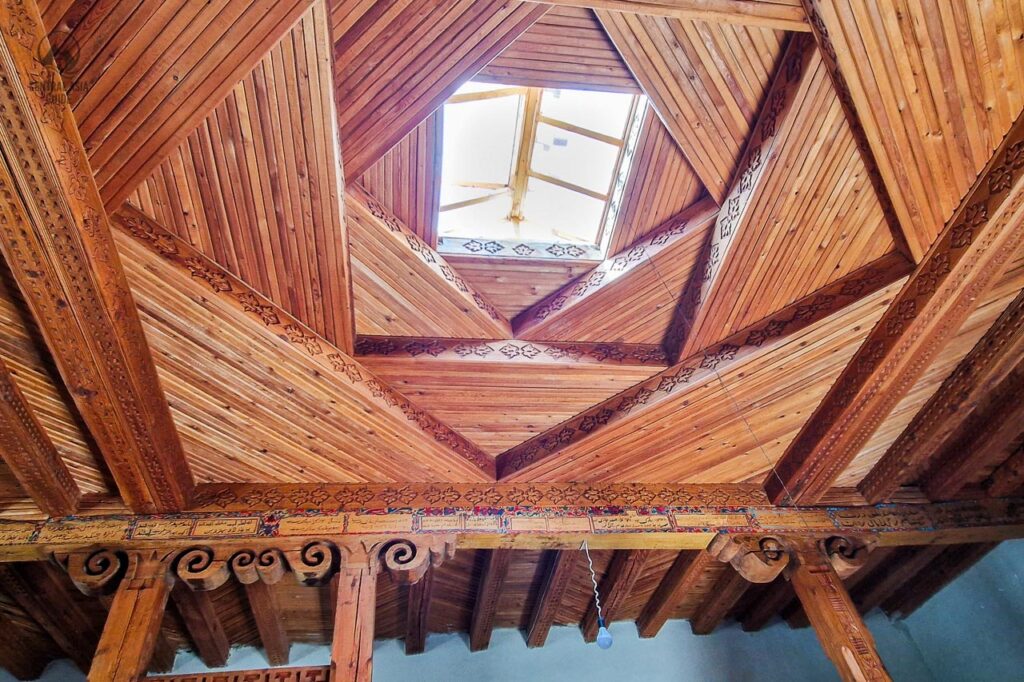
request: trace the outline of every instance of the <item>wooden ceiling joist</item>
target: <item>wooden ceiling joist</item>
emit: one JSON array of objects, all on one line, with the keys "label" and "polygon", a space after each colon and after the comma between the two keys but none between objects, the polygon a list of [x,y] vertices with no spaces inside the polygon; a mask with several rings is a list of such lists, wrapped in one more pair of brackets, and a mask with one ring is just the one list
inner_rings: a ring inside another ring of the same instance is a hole
[{"label": "wooden ceiling joist", "polygon": [[891,596],[881,604],[883,609],[889,615],[898,615],[905,618],[913,613],[932,596],[977,563],[996,547],[999,543],[986,543],[985,542],[948,547],[931,564],[917,574],[907,588]]},{"label": "wooden ceiling joist", "polygon": [[809,26],[798,0],[561,0],[534,0],[552,5],[582,7],[626,13],[642,14],[688,20],[697,20],[764,27],[787,31],[810,31]]},{"label": "wooden ceiling joist", "polygon": [[1012,371],[1017,359],[1024,356],[1024,292],[1021,292],[1010,304],[969,353],[958,365],[857,487],[868,502],[874,504],[888,499],[901,484],[913,479],[956,431],[990,391]]},{"label": "wooden ceiling joist", "polygon": [[204,665],[211,668],[223,667],[226,663],[229,653],[229,642],[220,618],[209,593],[190,589],[185,583],[177,581],[172,589],[170,596],[184,624],[193,645]]},{"label": "wooden ceiling joist", "polygon": [[[946,548],[938,546],[899,548],[892,552],[885,563],[858,586],[857,590],[853,593],[860,612],[866,615],[894,594],[934,561]],[[852,592],[852,587],[847,586]]]},{"label": "wooden ceiling joist", "polygon": [[357,328],[359,332],[392,336],[412,336],[507,339],[512,337],[510,325],[503,315],[464,280],[444,258],[412,232],[389,211],[354,184],[346,191],[346,204],[351,237],[357,307]]},{"label": "wooden ceiling joist", "polygon": [[691,628],[694,634],[701,635],[706,635],[714,632],[742,597],[751,584],[738,572],[731,567],[727,566],[711,591],[690,620]]},{"label": "wooden ceiling joist", "polygon": [[986,483],[986,489],[989,495],[995,497],[1004,497],[1014,495],[1024,487],[1024,445],[1022,445],[993,472]]},{"label": "wooden ceiling joist", "polygon": [[[37,322],[76,405],[105,459],[127,505],[138,511],[170,511],[186,508],[193,483],[110,231],[108,220],[73,117],[54,65],[43,65],[33,52],[46,38],[35,5],[20,14],[7,7],[0,16],[5,24],[16,28],[4,33],[0,50],[0,68],[3,72],[3,115],[8,124],[0,134],[0,145],[4,159],[0,180],[5,198],[0,207],[0,249]],[[37,86],[45,80],[55,92]]]},{"label": "wooden ceiling joist", "polygon": [[[757,354],[766,353],[789,337],[896,281],[906,274],[907,262],[901,256],[893,254],[838,280],[761,321],[696,354],[534,438],[501,454],[497,461],[499,478],[521,479],[540,463],[564,451],[568,452],[556,460],[561,467],[573,462],[573,450],[586,450],[585,443],[602,443],[612,428],[637,418],[646,411],[679,399],[689,385],[696,385]],[[577,465],[575,475],[581,473]]]},{"label": "wooden ceiling joist", "polygon": [[766,28],[735,26],[695,21],[693,17],[654,16],[598,9],[597,14],[610,37],[696,173],[717,203],[721,204],[727,195],[736,168],[783,44],[783,33]]},{"label": "wooden ceiling joist", "polygon": [[[649,550],[617,550],[601,583],[601,608],[605,626],[609,625],[615,620],[617,613],[628,598],[636,583],[644,572],[646,564],[651,555]],[[599,627],[599,616],[596,602],[592,602],[587,611],[580,625],[585,640],[589,642],[595,641]]]},{"label": "wooden ceiling joist", "polygon": [[355,335],[348,233],[344,213],[340,149],[333,96],[332,48],[328,12],[323,2],[316,2],[199,123],[161,162],[129,198],[132,203],[214,261],[292,314],[344,352],[351,354]]},{"label": "wooden ceiling joist", "polygon": [[549,631],[554,622],[566,591],[575,571],[580,552],[574,549],[554,550],[548,552],[546,573],[532,613],[526,633],[527,646],[531,648],[544,646]]},{"label": "wooden ceiling joist", "polygon": [[977,305],[982,295],[1000,276],[1024,242],[1024,221],[1020,220],[1024,198],[1024,117],[1019,119],[900,292],[764,483],[771,499],[778,504],[808,503],[819,499],[856,455],[881,423]]},{"label": "wooden ceiling joist", "polygon": [[472,620],[470,628],[470,650],[474,652],[488,649],[498,602],[506,578],[508,574],[512,549],[496,549],[487,552],[483,572],[474,603]]},{"label": "wooden ceiling joist", "polygon": [[706,580],[711,569],[719,569],[723,565],[706,551],[690,552],[680,552],[647,603],[637,621],[637,626],[640,637],[648,638],[656,636],[662,627],[673,614],[683,599],[697,591],[701,582]]},{"label": "wooden ceiling joist", "polygon": [[428,568],[424,577],[409,587],[406,622],[405,651],[406,655],[420,654],[425,651],[434,582],[434,569]]},{"label": "wooden ceiling joist", "polygon": [[44,512],[51,516],[69,515],[76,512],[82,495],[68,468],[29,405],[4,362],[0,358],[0,457],[14,475],[23,489]]},{"label": "wooden ceiling joist", "polygon": [[288,664],[291,642],[283,621],[283,613],[272,586],[258,579],[244,585],[246,595],[251,613],[257,628],[261,645],[268,662],[272,666],[279,666]]},{"label": "wooden ceiling joist", "polygon": [[370,5],[360,0],[337,1],[333,9],[335,38],[336,94],[346,175],[356,179],[497,55],[504,50],[548,10],[546,6],[524,2],[501,0],[429,0],[421,3],[408,0]]},{"label": "wooden ceiling joist", "polygon": [[[199,286],[203,298],[212,297],[223,306],[218,315],[227,315],[249,335],[276,348],[287,349],[287,360],[264,358],[268,366],[275,366],[274,377],[284,377],[290,366],[305,378],[295,379],[307,388],[321,386],[316,393],[331,396],[316,408],[325,428],[332,422],[346,434],[337,444],[349,450],[348,476],[361,470],[368,481],[381,475],[393,480],[404,480],[412,476],[457,476],[479,481],[493,478],[493,460],[465,439],[417,407],[350,356],[339,350],[294,318],[134,208],[127,205],[115,215],[122,250],[131,251],[133,268],[146,262],[147,266],[132,270],[138,276],[160,267],[163,279],[176,278],[181,284],[178,289]],[[234,421],[240,419],[241,409],[232,411]],[[394,458],[395,452],[407,453],[411,457]],[[194,305],[196,299],[188,298],[184,305]],[[344,409],[352,410],[347,417],[341,414]],[[437,475],[428,472],[439,466]],[[325,413],[322,405],[332,406]],[[415,466],[421,473],[411,474]],[[334,458],[344,453],[332,452]]]}]

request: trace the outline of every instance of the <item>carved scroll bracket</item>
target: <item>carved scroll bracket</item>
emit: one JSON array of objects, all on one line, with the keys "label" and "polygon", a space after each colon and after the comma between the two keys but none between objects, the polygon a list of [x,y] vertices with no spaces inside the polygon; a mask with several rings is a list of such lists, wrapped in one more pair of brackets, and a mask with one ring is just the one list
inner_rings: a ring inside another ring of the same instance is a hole
[{"label": "carved scroll bracket", "polygon": [[65,569],[73,583],[83,594],[90,595],[110,594],[122,584],[128,589],[141,589],[147,587],[155,580],[172,580],[167,561],[155,550],[122,551],[103,548],[97,548],[89,551],[60,554],[53,556],[57,563]]},{"label": "carved scroll bracket", "polygon": [[840,578],[844,579],[852,575],[863,566],[876,543],[874,539],[857,536],[836,535],[824,537],[785,538],[784,546],[790,557],[790,568],[800,564],[812,570],[816,567],[825,571],[829,565]]},{"label": "carved scroll bracket", "polygon": [[772,536],[736,535],[722,533],[716,536],[707,548],[708,553],[716,559],[724,563],[730,563],[737,572],[748,581],[756,583],[768,583],[773,581],[787,565],[790,557],[781,540]]}]

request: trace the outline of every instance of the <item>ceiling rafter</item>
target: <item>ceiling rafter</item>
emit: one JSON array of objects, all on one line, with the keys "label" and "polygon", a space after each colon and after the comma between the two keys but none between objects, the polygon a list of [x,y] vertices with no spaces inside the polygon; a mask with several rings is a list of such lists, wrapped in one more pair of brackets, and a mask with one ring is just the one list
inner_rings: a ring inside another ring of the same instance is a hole
[{"label": "ceiling rafter", "polygon": [[[199,279],[208,285],[213,295],[225,303],[253,334],[268,334],[291,349],[291,357],[296,362],[306,363],[320,375],[331,377],[339,397],[342,385],[361,413],[358,423],[375,424],[371,432],[379,436],[398,439],[392,447],[410,437],[404,450],[424,468],[420,475],[429,475],[431,464],[419,458],[429,453],[431,457],[439,457],[440,471],[476,480],[493,478],[493,461],[467,440],[413,404],[353,358],[333,346],[286,312],[202,255],[133,207],[126,205],[113,217],[126,239],[133,238],[152,259],[162,260],[180,277]],[[364,451],[359,456],[368,464],[378,459],[381,470],[389,470],[396,480],[408,478],[412,461],[390,462]]]},{"label": "ceiling rafter", "polygon": [[[601,583],[600,592],[602,596],[601,602],[604,624],[609,626],[615,619],[619,611],[628,598],[637,582],[642,575],[651,556],[651,550],[617,550],[614,555]],[[599,619],[596,603],[592,601],[580,625],[585,640],[592,643],[598,637]]]},{"label": "ceiling rafter", "polygon": [[[462,338],[511,339],[512,331],[508,321],[487,299],[473,289],[440,254],[424,242],[362,188],[352,184],[346,192],[346,204],[355,270],[354,283],[357,300],[366,303],[357,309],[357,329],[361,332],[371,329],[389,336],[456,336]],[[396,272],[395,259],[405,266]],[[410,329],[412,334],[388,333]]]},{"label": "ceiling rafter", "polygon": [[806,17],[798,1],[789,0],[536,0],[547,4],[560,5],[668,17],[686,20],[698,20],[763,27],[789,31],[810,31]]},{"label": "ceiling rafter", "polygon": [[771,498],[777,504],[807,503],[820,499],[938,353],[953,336],[992,283],[996,282],[1024,242],[1024,220],[1020,220],[1024,198],[1024,117],[1020,117],[945,227],[844,371],[764,482]]},{"label": "ceiling rafter", "polygon": [[421,3],[402,0],[369,8],[358,0],[343,0],[334,6],[336,38],[336,93],[346,174],[357,178],[526,30],[547,11],[547,6],[508,0],[429,0]]},{"label": "ceiling rafter", "polygon": [[678,400],[688,384],[695,385],[755,355],[768,352],[802,330],[898,280],[907,273],[907,261],[898,254],[892,254],[871,265],[864,267],[801,299],[772,315],[691,356],[629,389],[587,410],[538,436],[499,455],[497,465],[499,478],[525,480],[539,463],[565,450],[570,451],[557,461],[562,465],[573,461],[572,450],[578,445],[601,442],[604,432],[640,417],[646,412],[670,401]]},{"label": "ceiling rafter", "polygon": [[991,390],[1012,371],[1015,359],[1024,355],[1024,292],[1021,292],[1007,307],[970,352],[966,355],[858,485],[867,502],[873,504],[886,500],[904,483],[914,478],[956,431]]},{"label": "ceiling rafter", "polygon": [[0,187],[3,191],[0,249],[37,322],[64,380],[128,505],[138,511],[174,511],[187,507],[193,482],[110,231],[108,220],[75,123],[54,64],[44,65],[33,52],[47,39],[35,4],[27,12],[5,5],[0,17],[9,28],[0,41],[0,69],[3,73],[2,110],[7,124],[0,133],[3,161],[0,165]]}]

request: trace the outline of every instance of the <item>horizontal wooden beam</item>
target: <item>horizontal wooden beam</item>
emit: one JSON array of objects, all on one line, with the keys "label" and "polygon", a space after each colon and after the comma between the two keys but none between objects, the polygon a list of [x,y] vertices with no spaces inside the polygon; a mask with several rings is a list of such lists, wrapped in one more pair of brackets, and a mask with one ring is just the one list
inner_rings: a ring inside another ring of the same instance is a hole
[{"label": "horizontal wooden beam", "polygon": [[534,365],[566,365],[587,364],[606,365],[667,366],[666,357],[662,346],[650,344],[604,343],[539,342],[511,339],[498,341],[473,339],[377,336],[361,335],[356,339],[356,357],[387,357],[416,358],[419,362],[442,361],[512,363]]},{"label": "horizontal wooden beam", "polygon": [[669,17],[685,20],[696,20],[755,26],[779,30],[804,32],[812,30],[801,7],[790,3],[752,0],[532,0],[538,2],[555,5],[577,7]]},{"label": "horizontal wooden beam", "polygon": [[[329,666],[305,666],[301,667],[277,667],[270,669],[255,669],[235,671],[228,673],[231,677],[226,679],[244,680],[244,682],[287,682],[291,681],[306,682],[327,682],[331,679]],[[148,675],[144,680],[159,682],[196,682],[202,678],[193,673],[188,674],[154,675]]]},{"label": "horizontal wooden beam", "polygon": [[1020,116],[921,262],[768,476],[764,483],[772,501],[778,504],[805,504],[817,502],[854,458],[953,336],[1024,244],[1024,116]]}]

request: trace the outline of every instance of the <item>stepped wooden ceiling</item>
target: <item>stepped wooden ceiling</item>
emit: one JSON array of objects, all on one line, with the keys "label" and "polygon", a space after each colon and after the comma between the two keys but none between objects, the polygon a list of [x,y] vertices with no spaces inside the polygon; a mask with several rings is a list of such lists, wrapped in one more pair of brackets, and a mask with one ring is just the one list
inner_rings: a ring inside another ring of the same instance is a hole
[{"label": "stepped wooden ceiling", "polygon": [[[40,0],[37,8],[50,42],[23,43],[38,67],[23,89],[43,93],[38,117],[52,164],[9,155],[34,128],[4,102],[5,185],[53,180],[66,199],[37,189],[27,214],[52,226],[53,242],[16,232],[21,209],[5,208],[0,283],[0,384],[4,397],[0,517],[31,518],[83,510],[181,511],[194,491],[222,484],[526,484],[762,486],[775,504],[876,503],[910,495],[916,501],[1017,493],[1024,484],[1022,354],[1024,333],[1024,4],[1019,0],[888,0],[874,4],[845,0],[301,0],[289,2]],[[525,244],[519,254],[483,236],[470,252],[448,253],[437,237],[445,100],[472,79],[506,85],[642,93],[646,102],[604,260],[585,260],[576,250]],[[466,629],[485,558],[469,552],[437,574],[441,601],[429,629]],[[535,553],[514,559],[496,621],[525,627],[551,556]],[[854,596],[899,610],[920,602],[923,587],[903,592],[878,566],[910,559],[910,549],[879,554]],[[788,607],[793,595],[760,586],[720,610],[757,623]],[[620,618],[637,618],[679,554],[651,555]],[[234,642],[254,638],[234,585],[215,596]],[[381,586],[377,632],[396,637],[406,588]],[[10,0],[11,40],[30,39],[33,8]],[[585,586],[577,586],[553,620],[578,623],[586,607]],[[53,471],[41,476],[25,469],[26,453],[47,457]],[[287,622],[298,640],[324,635],[316,623]],[[672,613],[688,618],[698,606],[698,592]],[[948,563],[967,561],[952,546]]]}]

